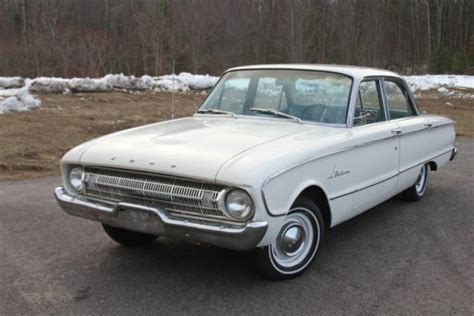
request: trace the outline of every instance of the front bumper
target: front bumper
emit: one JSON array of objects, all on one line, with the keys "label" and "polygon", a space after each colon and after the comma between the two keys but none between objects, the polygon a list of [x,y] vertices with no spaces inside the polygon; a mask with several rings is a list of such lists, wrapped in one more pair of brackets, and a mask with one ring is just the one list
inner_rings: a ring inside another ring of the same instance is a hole
[{"label": "front bumper", "polygon": [[216,223],[201,223],[169,217],[165,211],[158,208],[122,202],[118,203],[94,200],[82,197],[69,196],[62,187],[57,187],[54,192],[57,200],[62,209],[68,214],[96,221],[117,227],[150,234],[180,238],[194,242],[202,242],[225,248],[237,250],[249,250],[255,248],[267,231],[268,225],[266,221],[256,221],[241,225],[236,225]]}]

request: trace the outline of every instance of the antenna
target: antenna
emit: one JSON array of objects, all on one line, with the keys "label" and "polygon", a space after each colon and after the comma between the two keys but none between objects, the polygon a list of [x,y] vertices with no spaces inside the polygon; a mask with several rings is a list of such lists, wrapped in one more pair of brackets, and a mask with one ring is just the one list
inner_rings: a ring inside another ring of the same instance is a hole
[{"label": "antenna", "polygon": [[173,56],[172,71],[172,95],[171,112],[171,119],[174,119],[174,112],[175,94],[175,59]]}]

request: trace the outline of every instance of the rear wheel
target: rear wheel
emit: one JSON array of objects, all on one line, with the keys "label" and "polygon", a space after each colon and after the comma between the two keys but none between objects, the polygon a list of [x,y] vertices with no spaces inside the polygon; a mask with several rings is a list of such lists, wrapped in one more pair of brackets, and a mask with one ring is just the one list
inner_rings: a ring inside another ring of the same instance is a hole
[{"label": "rear wheel", "polygon": [[102,224],[104,230],[110,238],[119,243],[126,246],[135,246],[152,243],[159,236],[142,233],[132,231],[116,227],[111,226],[106,224]]},{"label": "rear wheel", "polygon": [[314,260],[324,236],[325,230],[321,212],[316,204],[306,197],[300,197],[295,202],[287,216],[283,225],[275,241],[270,245],[257,250],[257,263],[260,273],[265,277],[274,280],[280,280],[293,278],[305,272],[310,266]]},{"label": "rear wheel", "polygon": [[421,169],[415,184],[406,190],[402,192],[402,195],[406,200],[411,201],[418,201],[422,199],[426,191],[428,182],[428,174],[429,168],[428,164],[424,164]]}]

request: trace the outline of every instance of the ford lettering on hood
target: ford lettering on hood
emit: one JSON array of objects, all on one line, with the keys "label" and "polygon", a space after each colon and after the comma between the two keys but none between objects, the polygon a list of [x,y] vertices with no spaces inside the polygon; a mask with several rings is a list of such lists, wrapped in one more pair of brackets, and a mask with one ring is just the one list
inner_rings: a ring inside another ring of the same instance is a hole
[{"label": "ford lettering on hood", "polygon": [[201,178],[205,175],[210,179],[214,178],[219,168],[229,159],[245,151],[267,142],[306,130],[305,126],[288,122],[284,124],[279,123],[277,129],[275,121],[256,121],[241,119],[221,119],[201,117],[194,117],[150,125],[140,128],[126,131],[106,137],[85,150],[80,159],[81,163],[87,165],[98,165],[112,167],[129,168],[160,173],[171,173],[184,176]]}]

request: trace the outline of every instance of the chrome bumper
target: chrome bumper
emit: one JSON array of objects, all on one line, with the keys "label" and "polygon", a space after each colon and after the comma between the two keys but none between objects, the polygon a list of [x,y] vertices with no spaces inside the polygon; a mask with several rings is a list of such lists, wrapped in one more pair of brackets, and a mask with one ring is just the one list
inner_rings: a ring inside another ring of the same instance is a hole
[{"label": "chrome bumper", "polygon": [[249,250],[255,248],[266,232],[268,226],[267,222],[250,222],[242,226],[218,223],[214,224],[209,223],[203,224],[180,219],[171,218],[162,210],[158,208],[139,205],[128,203],[117,203],[93,200],[82,197],[75,197],[67,194],[62,186],[55,189],[55,196],[62,209],[68,214],[96,221],[120,228],[157,235],[181,238],[189,241],[206,243],[225,248],[237,250]]},{"label": "chrome bumper", "polygon": [[452,151],[451,158],[450,156],[450,161],[454,160],[454,159],[456,156],[458,152],[458,150],[455,146]]}]

